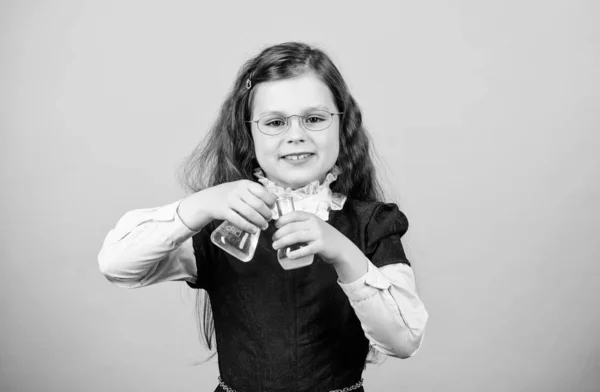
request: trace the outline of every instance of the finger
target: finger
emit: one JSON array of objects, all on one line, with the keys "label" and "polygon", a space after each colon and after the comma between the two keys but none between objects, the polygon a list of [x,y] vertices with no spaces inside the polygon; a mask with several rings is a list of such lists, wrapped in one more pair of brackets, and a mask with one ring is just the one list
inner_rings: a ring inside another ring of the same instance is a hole
[{"label": "finger", "polygon": [[264,218],[266,223],[272,219],[272,213],[269,207],[263,201],[248,190],[248,191],[242,193],[241,198],[243,201],[259,213]]},{"label": "finger", "polygon": [[251,233],[255,233],[259,231],[258,227],[252,224],[245,219],[233,210],[229,210],[229,212],[226,216],[226,220],[232,224],[236,227],[244,231]]},{"label": "finger", "polygon": [[268,227],[268,224],[264,217],[260,214],[253,208],[240,198],[235,198],[232,202],[230,207],[245,219],[256,226],[264,229],[264,228]]},{"label": "finger", "polygon": [[262,200],[269,208],[273,208],[275,205],[276,196],[267,191],[267,189],[261,185],[257,183],[251,183],[247,188],[249,192],[250,192],[258,198]]},{"label": "finger", "polygon": [[302,211],[293,211],[279,217],[279,219],[275,223],[276,228],[280,228],[292,222],[297,222],[306,221],[315,216],[310,213]]},{"label": "finger", "polygon": [[307,230],[300,231],[296,231],[292,233],[286,235],[273,242],[273,249],[280,249],[285,248],[292,245],[299,244],[308,243],[314,240],[314,235],[311,231]]},{"label": "finger", "polygon": [[272,239],[274,241],[276,241],[283,237],[292,233],[298,231],[308,230],[308,228],[300,222],[292,222],[280,228],[273,234]]},{"label": "finger", "polygon": [[307,256],[316,254],[317,253],[315,244],[308,244],[308,245],[300,247],[299,249],[292,251],[287,254],[288,258],[293,259],[295,259]]}]

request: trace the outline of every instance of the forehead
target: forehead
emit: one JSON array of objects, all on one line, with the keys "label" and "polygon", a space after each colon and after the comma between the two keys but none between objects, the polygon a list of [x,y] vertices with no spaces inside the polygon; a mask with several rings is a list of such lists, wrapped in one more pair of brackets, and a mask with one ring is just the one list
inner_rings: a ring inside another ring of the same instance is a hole
[{"label": "forehead", "polygon": [[268,112],[278,111],[291,114],[296,113],[308,107],[322,106],[331,110],[336,110],[332,94],[328,87],[319,78],[312,74],[307,74],[295,78],[269,82],[264,82],[257,85],[254,92],[253,107],[253,115],[259,115]]}]

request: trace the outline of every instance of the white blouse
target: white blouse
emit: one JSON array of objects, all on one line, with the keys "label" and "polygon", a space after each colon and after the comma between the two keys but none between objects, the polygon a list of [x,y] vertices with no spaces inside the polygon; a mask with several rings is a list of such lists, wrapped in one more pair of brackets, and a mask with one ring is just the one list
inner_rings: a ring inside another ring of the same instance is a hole
[{"label": "white blouse", "polygon": [[[104,276],[115,285],[124,288],[138,288],[166,281],[187,281],[194,283],[197,277],[196,262],[191,237],[197,233],[184,225],[176,212],[181,200],[178,201],[161,207],[128,211],[107,234],[98,256],[99,267]],[[361,324],[366,337],[377,350],[391,356],[402,358],[408,358],[416,354],[423,340],[428,314],[416,291],[414,274],[410,266],[400,263],[392,264],[378,268],[367,259],[368,269],[364,275],[353,282],[345,284],[338,280],[338,283],[347,296]]]}]

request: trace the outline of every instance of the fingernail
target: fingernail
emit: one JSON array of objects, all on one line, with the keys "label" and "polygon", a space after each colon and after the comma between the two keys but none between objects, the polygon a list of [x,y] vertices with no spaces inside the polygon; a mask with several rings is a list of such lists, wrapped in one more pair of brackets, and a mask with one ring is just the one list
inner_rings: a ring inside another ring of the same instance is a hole
[{"label": "fingernail", "polygon": [[266,224],[263,226],[263,230],[267,230],[269,226],[270,225]]},{"label": "fingernail", "polygon": [[278,245],[277,242],[274,242],[273,244],[273,248],[276,249],[278,249]]}]

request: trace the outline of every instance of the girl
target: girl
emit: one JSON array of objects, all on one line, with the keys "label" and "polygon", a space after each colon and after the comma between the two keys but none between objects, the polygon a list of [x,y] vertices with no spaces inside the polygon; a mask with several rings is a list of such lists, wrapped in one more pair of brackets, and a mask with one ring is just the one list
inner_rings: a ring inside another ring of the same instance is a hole
[{"label": "girl", "polygon": [[[413,357],[422,342],[428,314],[416,291],[414,275],[400,241],[409,226],[406,217],[395,204],[382,202],[370,153],[368,135],[362,124],[361,113],[336,66],[322,50],[300,43],[285,43],[267,48],[243,66],[205,143],[189,157],[184,172],[191,195],[164,207],[128,211],[108,234],[98,257],[101,272],[118,287],[136,288],[166,281],[181,281],[208,294],[203,309],[204,338],[209,350],[215,333],[220,375],[216,391],[364,391],[361,377],[370,349],[400,358]],[[260,234],[255,253],[250,262],[242,262],[212,243],[211,234],[225,219],[244,231]],[[312,265],[286,270],[279,264],[276,251],[297,244],[305,245],[288,254],[292,261],[314,256]],[[275,207],[276,198],[291,192],[297,210],[280,216]]]}]

